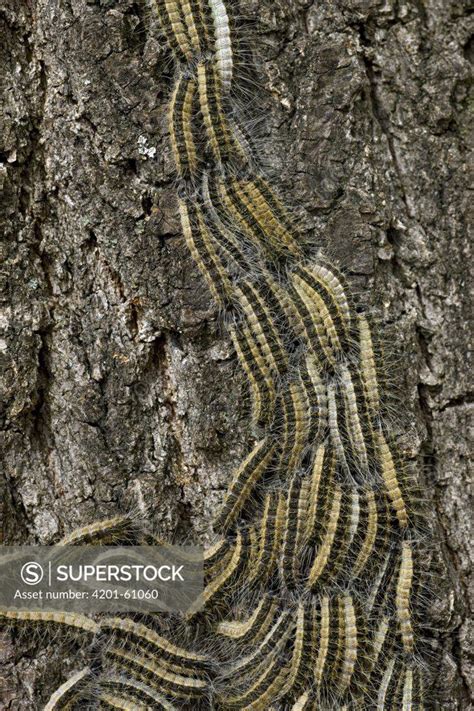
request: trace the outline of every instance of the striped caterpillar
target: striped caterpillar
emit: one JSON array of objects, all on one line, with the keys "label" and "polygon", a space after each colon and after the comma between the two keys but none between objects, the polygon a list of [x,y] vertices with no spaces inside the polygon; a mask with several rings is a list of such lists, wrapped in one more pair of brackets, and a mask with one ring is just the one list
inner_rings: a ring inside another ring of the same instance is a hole
[{"label": "striped caterpillar", "polygon": [[[179,211],[184,239],[217,304],[227,314],[237,358],[248,385],[251,404],[250,420],[255,437],[243,462],[238,463],[212,527],[222,538],[205,561],[205,587],[200,601],[205,611],[192,607],[183,623],[189,634],[177,643],[144,624],[121,618],[99,620],[92,631],[104,639],[100,664],[105,682],[97,681],[100,704],[117,709],[149,704],[157,708],[215,706],[226,709],[366,709],[423,708],[423,671],[417,656],[417,627],[412,611],[417,607],[414,579],[418,536],[395,450],[384,419],[384,395],[370,320],[358,310],[342,274],[322,256],[310,254],[291,210],[287,209],[257,165],[232,110],[233,55],[231,22],[223,0],[152,0],[160,23],[176,62],[176,77],[169,104],[169,132],[179,186]],[[88,536],[99,543],[115,530],[112,522],[71,535],[62,543],[73,543]]]}]

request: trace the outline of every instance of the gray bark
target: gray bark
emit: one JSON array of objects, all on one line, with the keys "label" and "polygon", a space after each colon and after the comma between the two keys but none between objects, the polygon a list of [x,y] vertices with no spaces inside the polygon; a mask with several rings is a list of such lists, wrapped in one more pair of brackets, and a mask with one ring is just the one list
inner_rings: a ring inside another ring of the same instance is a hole
[{"label": "gray bark", "polygon": [[[250,440],[243,382],[219,313],[186,249],[177,218],[172,158],[167,138],[166,105],[172,80],[172,63],[148,5],[140,0],[1,0],[0,7],[4,88],[0,145],[5,265],[2,282],[2,434],[4,466],[1,476],[3,541],[50,544],[75,527],[134,506],[146,514],[162,535],[205,537],[229,476]],[[250,118],[263,166],[289,203],[299,205],[317,250],[321,246],[346,269],[357,293],[386,326],[387,368],[394,385],[393,426],[403,434],[402,446],[418,470],[434,527],[433,549],[441,552],[437,576],[445,581],[433,607],[432,634],[440,708],[468,708],[473,675],[470,571],[474,562],[468,533],[472,516],[472,484],[468,475],[469,381],[467,182],[468,97],[471,55],[467,6],[456,0],[322,0],[246,0],[240,4],[243,19],[242,88],[235,97]],[[1,655],[8,681],[2,695],[6,709],[36,709],[77,664],[78,650],[5,636]]]}]

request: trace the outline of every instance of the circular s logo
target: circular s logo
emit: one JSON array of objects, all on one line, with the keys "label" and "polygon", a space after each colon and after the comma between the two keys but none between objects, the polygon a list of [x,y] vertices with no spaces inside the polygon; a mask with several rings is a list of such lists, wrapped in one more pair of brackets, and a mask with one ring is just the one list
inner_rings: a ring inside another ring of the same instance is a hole
[{"label": "circular s logo", "polygon": [[23,582],[28,585],[35,585],[39,584],[42,580],[44,576],[44,571],[41,565],[34,561],[26,563],[22,566],[20,574]]}]

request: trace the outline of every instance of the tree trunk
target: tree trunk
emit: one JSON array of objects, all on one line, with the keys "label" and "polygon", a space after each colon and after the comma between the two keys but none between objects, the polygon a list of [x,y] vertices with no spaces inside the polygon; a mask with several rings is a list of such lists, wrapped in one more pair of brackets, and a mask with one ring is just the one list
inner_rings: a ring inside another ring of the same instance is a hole
[{"label": "tree trunk", "polygon": [[[232,470],[250,442],[245,387],[222,319],[186,248],[177,217],[175,180],[165,117],[173,66],[150,7],[140,0],[0,0],[2,72],[5,76],[0,163],[7,271],[2,282],[3,443],[2,514],[4,543],[50,544],[75,527],[136,506],[161,535],[205,540]],[[386,327],[387,371],[394,388],[393,423],[412,462],[416,463],[434,527],[433,548],[442,550],[442,590],[433,606],[433,663],[437,665],[439,709],[468,709],[473,677],[470,571],[474,562],[468,539],[472,505],[468,465],[469,367],[467,198],[466,194],[469,72],[472,57],[467,8],[455,0],[322,0],[246,0],[240,3],[242,43],[240,81],[234,99],[249,118],[262,166],[288,202],[299,206],[316,251],[321,247],[345,269],[359,297]],[[37,709],[76,665],[79,653],[5,635],[1,653],[7,682],[1,696],[6,709]]]}]

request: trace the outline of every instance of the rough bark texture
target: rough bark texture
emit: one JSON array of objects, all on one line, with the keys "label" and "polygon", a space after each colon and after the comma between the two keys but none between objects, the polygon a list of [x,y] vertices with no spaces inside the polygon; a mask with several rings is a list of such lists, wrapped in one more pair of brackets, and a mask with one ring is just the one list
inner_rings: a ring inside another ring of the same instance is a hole
[{"label": "rough bark texture", "polygon": [[[160,534],[204,539],[229,475],[250,440],[244,386],[220,316],[186,249],[177,221],[174,184],[165,113],[173,66],[145,0],[4,0],[0,3],[1,69],[5,82],[0,152],[6,265],[2,280],[3,449],[2,508],[4,542],[52,543],[72,528],[134,505],[148,515]],[[402,446],[416,464],[435,524],[434,549],[443,551],[438,576],[446,581],[433,607],[433,644],[441,709],[467,709],[474,674],[469,616],[474,600],[468,577],[474,560],[468,541],[472,502],[468,470],[469,374],[467,196],[468,83],[471,59],[467,7],[455,0],[290,0],[246,0],[240,4],[245,45],[242,90],[235,96],[253,121],[263,164],[289,202],[299,204],[317,249],[322,246],[346,268],[360,297],[387,326],[388,369],[395,386],[393,425],[403,433]],[[76,647],[46,646],[5,635],[3,709],[36,709],[77,663]]]}]

